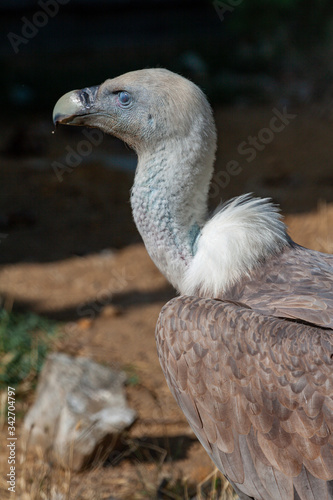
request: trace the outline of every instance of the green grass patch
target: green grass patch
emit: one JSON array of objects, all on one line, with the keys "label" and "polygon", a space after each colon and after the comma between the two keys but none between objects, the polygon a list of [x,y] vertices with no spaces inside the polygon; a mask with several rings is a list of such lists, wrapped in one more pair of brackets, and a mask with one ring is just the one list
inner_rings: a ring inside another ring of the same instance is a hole
[{"label": "green grass patch", "polygon": [[0,390],[4,390],[9,386],[19,388],[25,383],[24,392],[35,386],[37,375],[41,369],[50,346],[51,341],[55,336],[58,330],[56,323],[32,313],[21,314],[10,312],[3,309],[0,312]]}]

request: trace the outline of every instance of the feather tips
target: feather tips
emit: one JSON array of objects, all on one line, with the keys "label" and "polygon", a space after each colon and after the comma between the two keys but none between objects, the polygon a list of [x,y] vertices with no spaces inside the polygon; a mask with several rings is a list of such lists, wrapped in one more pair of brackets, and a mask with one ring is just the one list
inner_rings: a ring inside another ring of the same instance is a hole
[{"label": "feather tips", "polygon": [[[292,500],[294,496],[303,500],[313,500],[313,491],[326,492],[323,498],[332,499],[327,481],[333,480],[333,455],[331,445],[333,428],[332,409],[333,384],[332,363],[329,353],[333,353],[333,342],[331,332],[317,328],[261,315],[252,310],[233,303],[193,297],[179,297],[169,302],[162,310],[156,330],[156,335],[161,365],[172,392],[180,404],[194,431],[216,464],[235,484],[244,493],[255,498]],[[302,486],[299,475],[303,475],[308,486]],[[180,358],[174,359],[174,352],[181,352]],[[179,364],[179,370],[175,370],[174,363]],[[199,378],[204,385],[198,384]]]}]

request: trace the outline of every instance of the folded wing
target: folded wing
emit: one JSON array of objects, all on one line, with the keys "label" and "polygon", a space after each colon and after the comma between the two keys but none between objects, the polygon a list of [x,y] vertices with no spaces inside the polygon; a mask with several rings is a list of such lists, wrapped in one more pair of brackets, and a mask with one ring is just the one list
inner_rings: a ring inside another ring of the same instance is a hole
[{"label": "folded wing", "polygon": [[169,386],[195,433],[217,466],[239,490],[249,497],[265,500],[318,499],[333,499],[329,481],[333,480],[333,331],[263,314],[234,302],[184,296],[171,300],[163,309],[157,325],[156,334],[160,362]]}]

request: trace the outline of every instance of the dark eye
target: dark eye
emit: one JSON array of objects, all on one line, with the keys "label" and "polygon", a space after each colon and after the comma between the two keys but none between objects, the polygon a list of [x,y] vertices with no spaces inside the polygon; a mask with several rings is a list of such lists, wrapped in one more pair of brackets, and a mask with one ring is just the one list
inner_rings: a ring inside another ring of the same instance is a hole
[{"label": "dark eye", "polygon": [[128,106],[131,102],[131,96],[128,92],[124,91],[120,91],[122,92],[119,92],[118,97],[119,103],[123,106]]}]

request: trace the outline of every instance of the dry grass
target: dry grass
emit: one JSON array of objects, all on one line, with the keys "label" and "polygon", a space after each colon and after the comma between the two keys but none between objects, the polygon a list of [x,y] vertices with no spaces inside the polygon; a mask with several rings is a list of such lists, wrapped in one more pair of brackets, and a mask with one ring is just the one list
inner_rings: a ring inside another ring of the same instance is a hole
[{"label": "dry grass", "polygon": [[165,448],[159,450],[164,458],[150,465],[137,462],[132,469],[133,478],[126,475],[117,477],[112,473],[112,479],[107,478],[108,468],[100,464],[82,473],[75,473],[68,469],[63,469],[54,464],[49,460],[38,450],[28,453],[19,446],[17,456],[17,478],[15,494],[8,492],[5,478],[0,476],[0,498],[4,500],[8,499],[23,500],[103,500],[108,499],[145,500],[149,499],[178,500],[233,500],[237,498],[229,484],[216,468],[199,482],[195,484],[180,476],[177,472],[177,462],[168,463],[169,474],[167,478],[163,470],[164,460],[167,454]]}]

